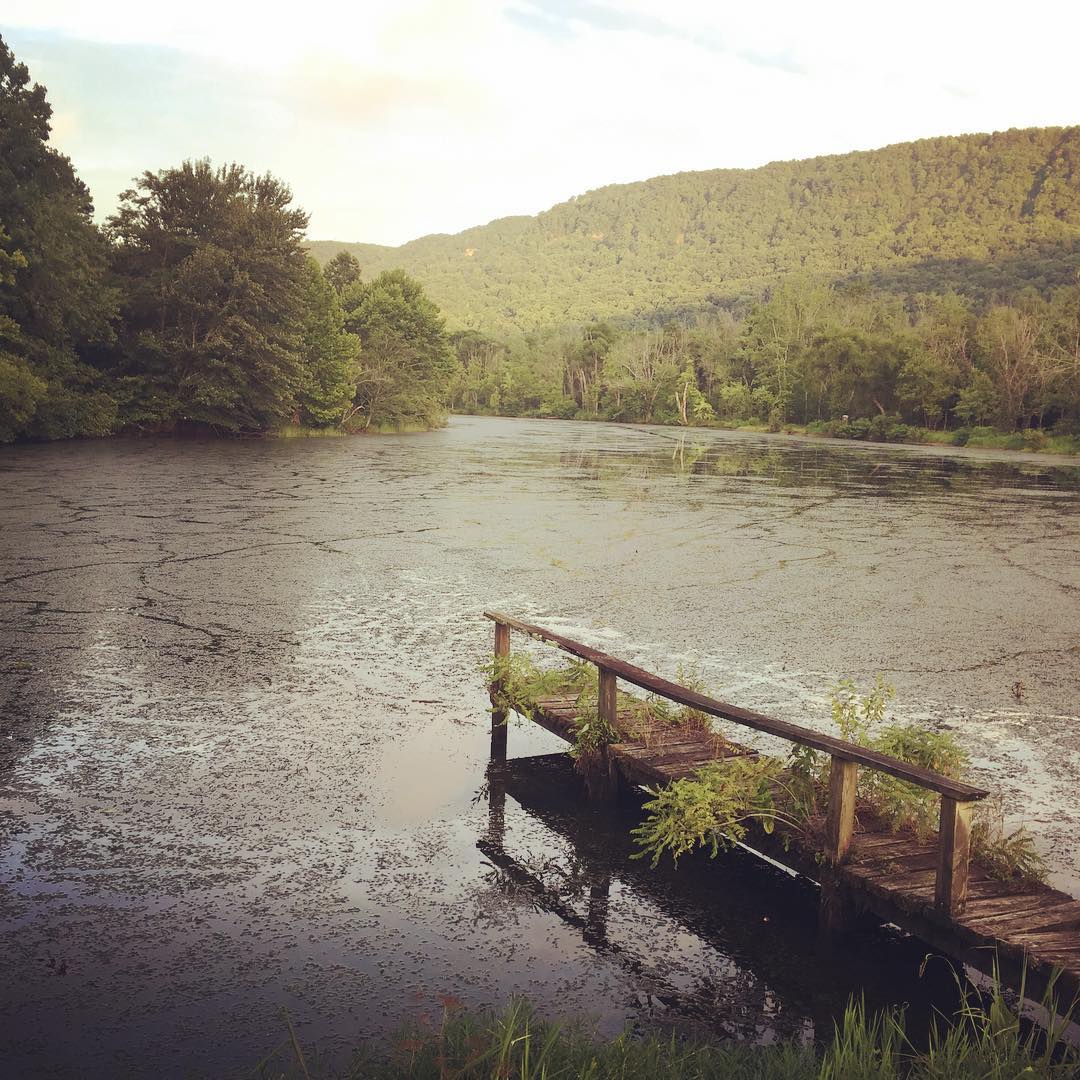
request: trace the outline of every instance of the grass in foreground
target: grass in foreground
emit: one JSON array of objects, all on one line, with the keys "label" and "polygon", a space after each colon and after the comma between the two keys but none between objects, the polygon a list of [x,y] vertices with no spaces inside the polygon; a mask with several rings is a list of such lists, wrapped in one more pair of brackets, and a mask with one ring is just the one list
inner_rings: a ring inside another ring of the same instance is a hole
[{"label": "grass in foreground", "polygon": [[261,1065],[256,1075],[271,1080],[300,1077],[317,1080],[333,1076],[356,1080],[621,1080],[634,1077],[661,1080],[1014,1080],[1076,1080],[1080,1075],[1080,1053],[1062,1040],[1072,1012],[1055,1016],[1052,985],[1042,1004],[1051,1021],[1045,1030],[1024,1022],[996,981],[988,996],[965,991],[959,1011],[952,1019],[938,1018],[925,1047],[916,1049],[907,1038],[902,1010],[868,1014],[863,1004],[852,1001],[827,1042],[817,1047],[790,1041],[758,1046],[739,1043],[694,1043],[672,1038],[621,1036],[611,1040],[599,1039],[580,1024],[561,1024],[540,1019],[526,1001],[517,999],[498,1013],[470,1013],[447,1003],[439,1025],[413,1026],[386,1049],[358,1056],[345,1073],[325,1071],[304,1053],[290,1023],[286,1050]]}]

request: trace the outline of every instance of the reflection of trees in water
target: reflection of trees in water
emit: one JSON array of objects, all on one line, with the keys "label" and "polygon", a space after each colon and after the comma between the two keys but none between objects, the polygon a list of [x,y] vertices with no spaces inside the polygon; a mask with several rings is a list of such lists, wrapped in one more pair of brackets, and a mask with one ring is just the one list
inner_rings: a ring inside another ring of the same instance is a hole
[{"label": "reflection of trees in water", "polygon": [[781,489],[827,488],[847,494],[906,498],[991,491],[1003,488],[1036,488],[1068,493],[1080,492],[1080,467],[1038,463],[978,459],[895,450],[870,444],[848,447],[794,445],[782,446],[705,440],[687,433],[657,436],[670,446],[636,449],[633,453],[589,447],[563,451],[558,458],[560,466],[601,485],[603,491],[644,501],[651,493],[642,489],[621,490],[622,481],[666,478],[764,479]]}]

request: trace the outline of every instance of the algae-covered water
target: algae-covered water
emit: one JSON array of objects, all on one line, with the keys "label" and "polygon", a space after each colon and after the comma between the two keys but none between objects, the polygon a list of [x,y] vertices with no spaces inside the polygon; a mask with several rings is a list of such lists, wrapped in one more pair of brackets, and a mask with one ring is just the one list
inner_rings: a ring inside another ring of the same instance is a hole
[{"label": "algae-covered water", "polygon": [[286,1038],[285,1008],[303,1042],[332,1065],[362,1038],[381,1037],[450,997],[480,1007],[524,992],[547,1014],[591,1014],[603,1030],[670,1022],[758,1041],[826,1031],[849,993],[865,990],[870,1004],[910,1001],[915,1014],[950,1001],[951,976],[938,960],[919,978],[924,946],[886,930],[862,930],[845,946],[817,939],[813,888],[744,855],[656,870],[629,860],[628,821],[583,805],[558,742],[540,730],[511,729],[509,767],[489,783],[487,697],[478,668],[490,648],[489,607],[554,627],[666,675],[694,663],[728,701],[824,728],[828,687],[845,674],[865,684],[880,671],[898,689],[893,714],[951,728],[974,757],[976,777],[1002,789],[1036,835],[1059,887],[1080,890],[1080,733],[1077,728],[1080,468],[1052,460],[609,425],[460,418],[436,434],[275,442],[103,441],[3,448],[0,469],[0,1055],[13,1075],[227,1075],[248,1070]]}]

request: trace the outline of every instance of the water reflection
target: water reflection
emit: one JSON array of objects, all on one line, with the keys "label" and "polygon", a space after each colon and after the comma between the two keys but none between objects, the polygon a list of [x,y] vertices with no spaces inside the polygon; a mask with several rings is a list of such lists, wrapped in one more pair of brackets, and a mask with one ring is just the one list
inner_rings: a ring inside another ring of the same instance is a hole
[{"label": "water reflection", "polygon": [[[507,761],[494,759],[486,770],[487,827],[476,844],[490,863],[487,886],[557,917],[603,960],[619,969],[634,987],[636,1024],[700,1027],[725,1036],[762,1042],[783,1038],[828,1037],[851,996],[863,995],[871,1008],[908,1005],[912,1037],[921,1038],[933,1009],[952,1011],[958,1002],[951,966],[942,957],[922,968],[929,951],[922,943],[868,920],[854,923],[841,938],[820,932],[817,886],[740,851],[713,860],[695,856],[683,859],[676,870],[666,863],[654,869],[635,859],[629,832],[638,804],[613,812],[585,802],[567,755],[556,754]],[[536,825],[558,837],[562,858],[517,851],[506,827],[508,797]]]},{"label": "water reflection", "polygon": [[984,494],[991,491],[1029,495],[1033,487],[1064,494],[1080,492],[1080,466],[1024,460],[1014,461],[955,456],[921,448],[904,448],[874,444],[824,444],[808,441],[779,445],[761,438],[733,437],[724,433],[675,433],[651,431],[630,430],[642,437],[628,448],[612,448],[584,443],[561,451],[557,457],[560,468],[594,481],[642,480],[668,477],[687,481],[707,479],[761,481],[788,490],[813,489],[822,494],[871,495],[909,499],[946,494]]}]

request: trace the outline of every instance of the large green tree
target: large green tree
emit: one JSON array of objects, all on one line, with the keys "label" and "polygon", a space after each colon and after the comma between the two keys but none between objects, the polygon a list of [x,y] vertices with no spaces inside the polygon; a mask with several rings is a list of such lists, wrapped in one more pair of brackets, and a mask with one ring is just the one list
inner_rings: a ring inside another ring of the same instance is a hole
[{"label": "large green tree", "polygon": [[23,435],[50,437],[105,433],[111,429],[115,408],[100,373],[84,359],[110,339],[116,297],[106,285],[106,244],[92,220],[92,202],[86,188],[76,175],[69,160],[49,145],[51,109],[43,86],[31,82],[26,66],[19,63],[0,38],[0,441]]},{"label": "large green tree", "polygon": [[360,371],[355,401],[357,422],[363,429],[414,424],[433,426],[444,423],[457,365],[442,315],[418,282],[400,270],[383,272],[369,284],[354,284],[345,292],[346,328],[359,336],[362,347]]},{"label": "large green tree", "polygon": [[318,428],[344,424],[353,406],[359,372],[360,343],[358,338],[344,329],[344,314],[336,291],[315,260],[308,258],[305,296],[305,312],[302,324],[301,343],[303,373],[298,392],[298,420]]},{"label": "large green tree", "polygon": [[305,380],[302,339],[310,279],[302,239],[308,215],[293,205],[290,189],[272,175],[254,175],[236,163],[215,168],[205,159],[141,176],[135,188],[122,193],[119,211],[109,219],[108,230],[116,245],[115,268],[124,290],[125,339],[121,369],[127,381],[126,417],[130,422],[162,425],[189,422],[226,430],[265,430],[292,415]]},{"label": "large green tree", "polygon": [[326,279],[339,296],[344,294],[348,288],[359,283],[361,279],[361,268],[358,260],[350,253],[342,251],[329,260],[325,268],[325,275]]}]

